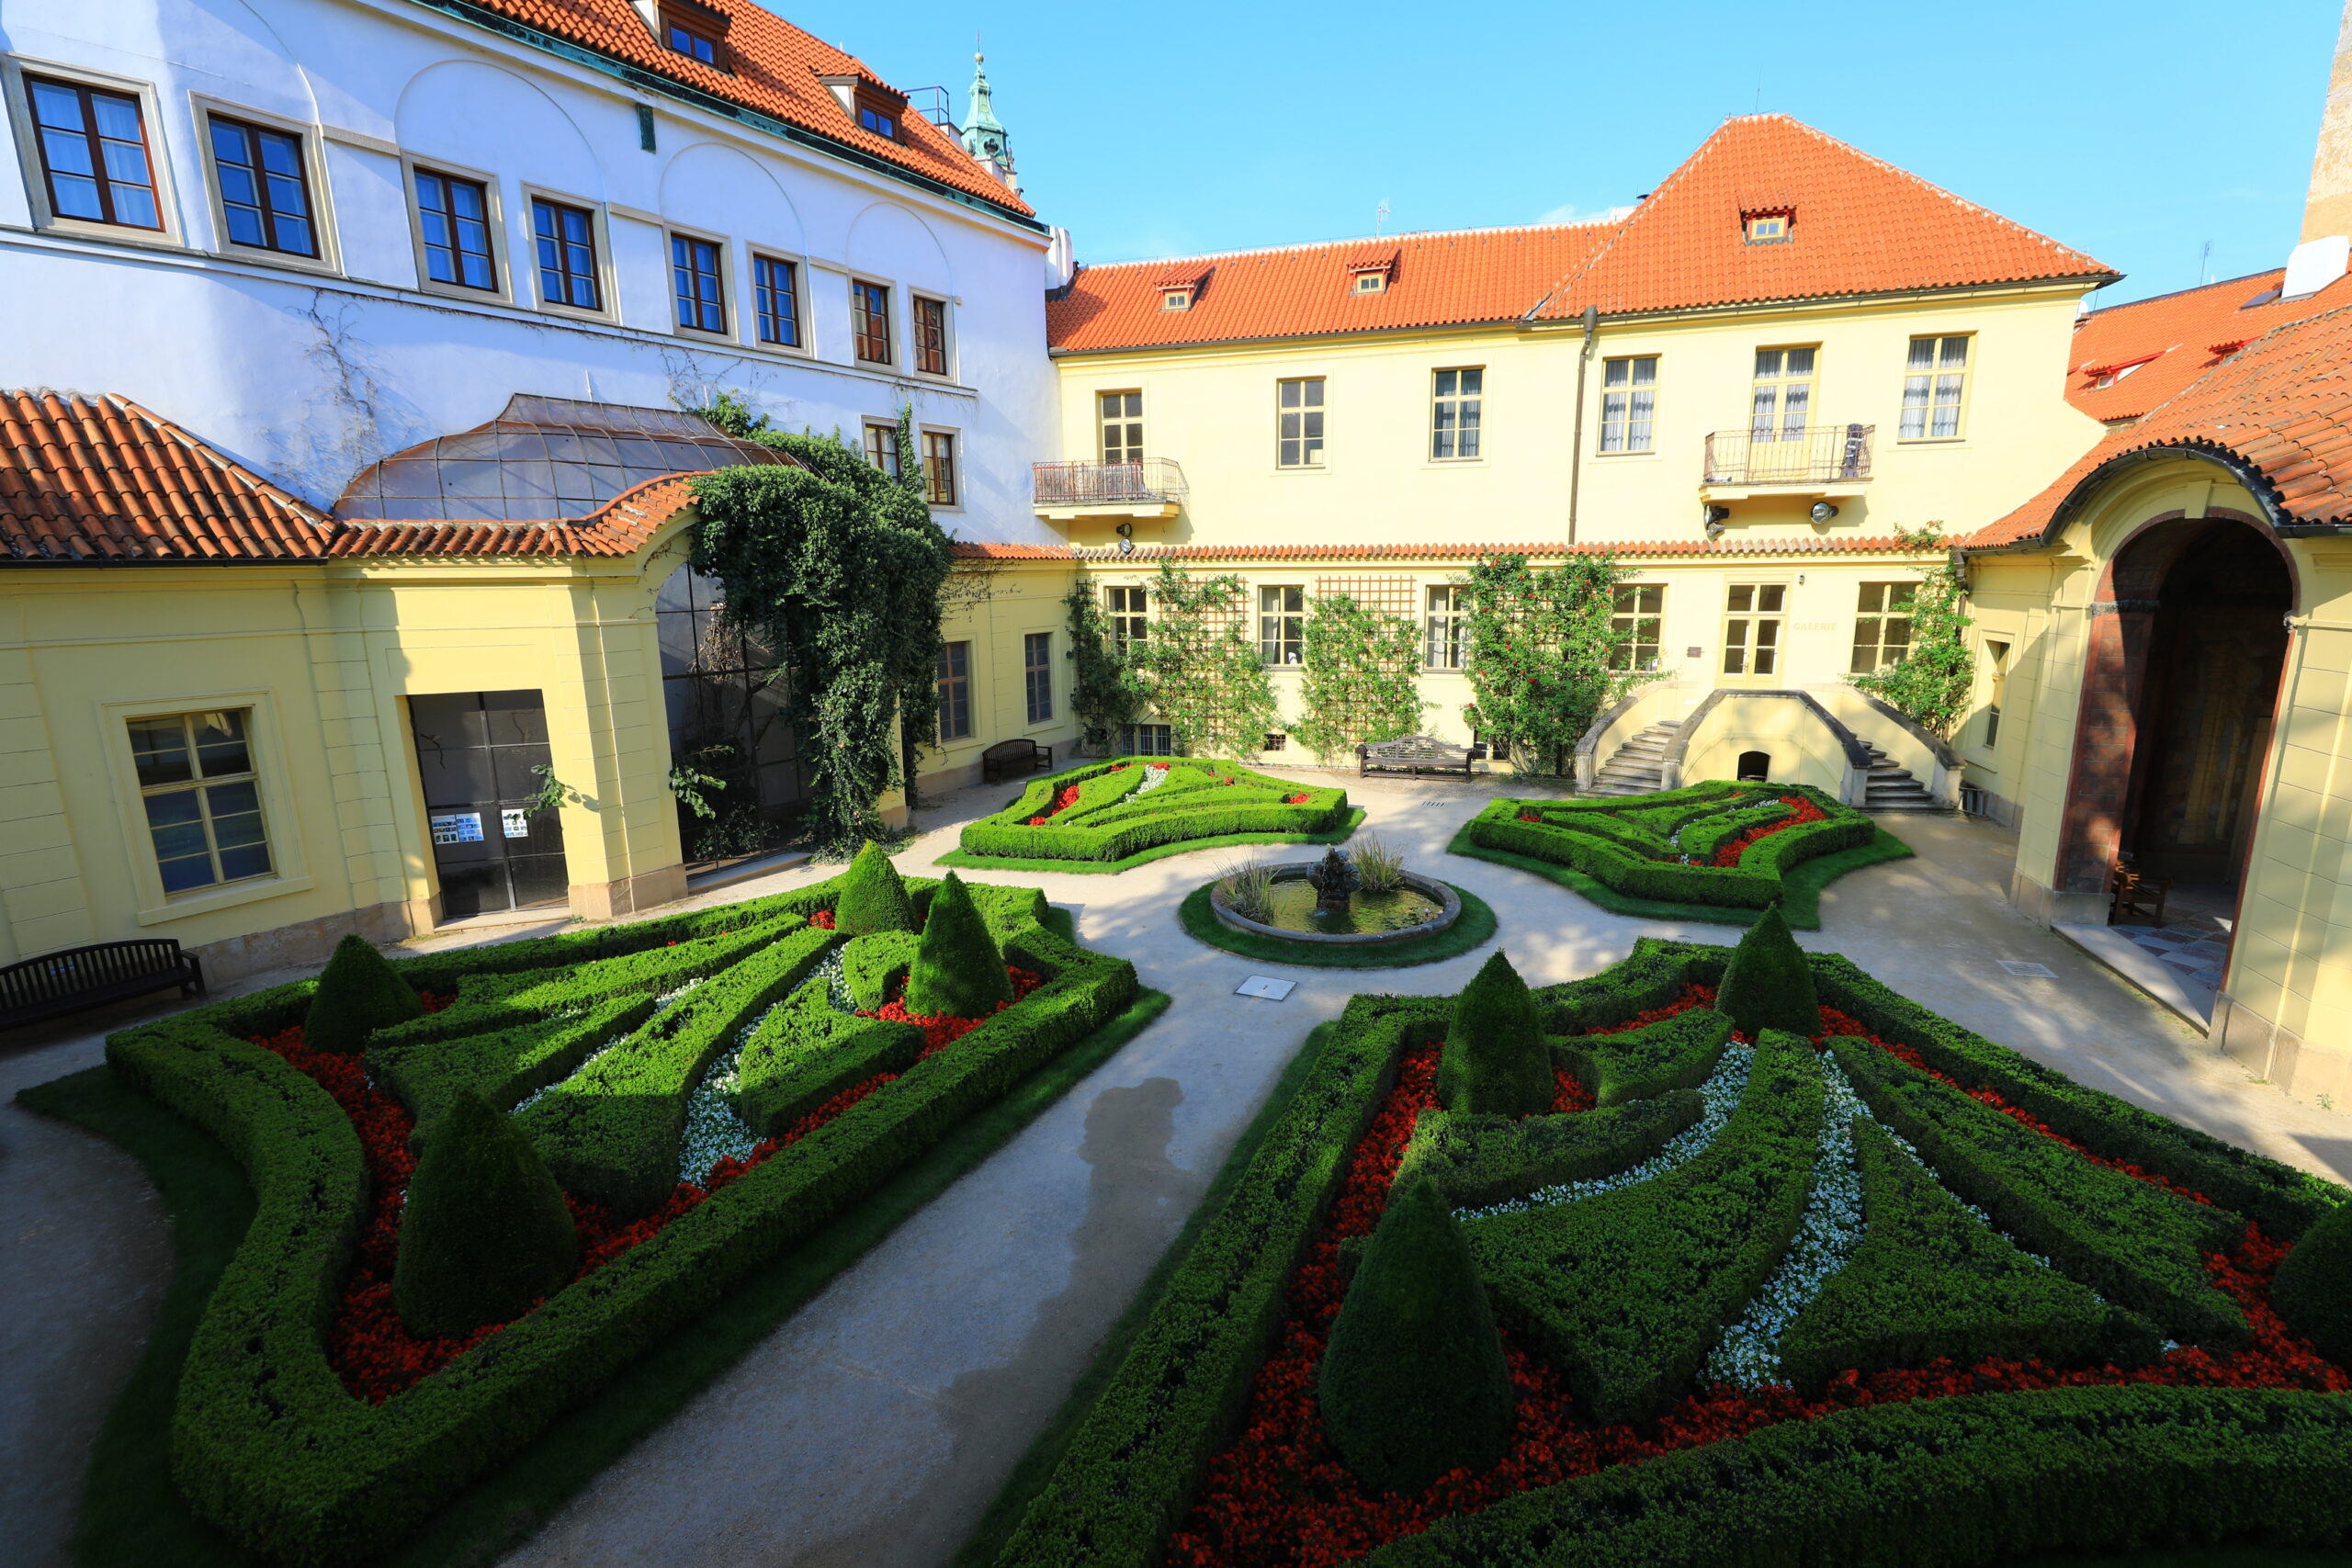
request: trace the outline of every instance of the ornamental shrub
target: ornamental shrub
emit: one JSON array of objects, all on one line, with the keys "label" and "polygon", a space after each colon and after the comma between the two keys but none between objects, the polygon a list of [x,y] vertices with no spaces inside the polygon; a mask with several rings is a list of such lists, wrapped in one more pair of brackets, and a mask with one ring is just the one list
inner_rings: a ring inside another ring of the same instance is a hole
[{"label": "ornamental shrub", "polygon": [[1532,998],[1503,952],[1498,949],[1457,998],[1435,1084],[1441,1101],[1451,1111],[1474,1113],[1530,1114],[1545,1111],[1555,1096],[1556,1085]]},{"label": "ornamental shrub", "polygon": [[1331,1439],[1352,1472],[1372,1487],[1414,1495],[1456,1467],[1485,1471],[1503,1458],[1511,1432],[1514,1395],[1487,1295],[1461,1228],[1431,1183],[1416,1179],[1392,1194],[1334,1323],[1317,1378],[1318,1404]]},{"label": "ornamental shrub", "polygon": [[2277,1271],[2271,1300],[2290,1328],[2310,1340],[2320,1354],[2339,1364],[2352,1364],[2352,1202],[2338,1206],[2311,1226]]},{"label": "ornamental shrub", "polygon": [[342,938],[321,976],[305,1021],[305,1043],[312,1049],[345,1054],[362,1052],[371,1032],[424,1016],[424,1010],[414,989],[401,977],[375,947],[355,933]]},{"label": "ornamental shrub", "polygon": [[842,877],[835,912],[835,930],[846,938],[889,931],[914,931],[917,928],[911,902],[898,871],[880,844],[869,840],[859,851]]},{"label": "ornamental shrub", "polygon": [[1002,955],[974,905],[969,891],[952,870],[931,899],[922,939],[910,972],[904,1000],[910,1013],[933,1017],[983,1018],[1012,996]]},{"label": "ornamental shrub", "polygon": [[421,1337],[457,1335],[514,1319],[569,1281],[578,1265],[578,1245],[573,1221],[562,1191],[532,1145],[508,1118],[469,1089],[457,1095],[424,1148],[410,1186],[400,1228],[393,1302],[406,1328]]},{"label": "ornamental shrub", "polygon": [[1747,931],[1736,945],[1721,984],[1715,1008],[1731,1018],[1735,1027],[1753,1041],[1766,1029],[1781,1029],[1808,1039],[1820,1031],[1819,1010],[1810,965],[1775,903]]}]

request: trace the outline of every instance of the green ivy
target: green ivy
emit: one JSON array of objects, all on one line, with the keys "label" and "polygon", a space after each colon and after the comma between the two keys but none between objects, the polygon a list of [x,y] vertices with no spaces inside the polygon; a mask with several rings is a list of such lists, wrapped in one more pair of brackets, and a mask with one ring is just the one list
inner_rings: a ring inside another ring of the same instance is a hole
[{"label": "green ivy", "polygon": [[1600,714],[1634,687],[1657,675],[1614,668],[1621,649],[1630,649],[1631,634],[1613,628],[1614,588],[1624,572],[1611,554],[1570,556],[1559,568],[1532,569],[1523,554],[1503,554],[1482,560],[1471,569],[1466,584],[1468,650],[1465,670],[1475,699],[1462,710],[1472,729],[1511,745],[1514,763],[1522,772],[1561,771],[1575,746]]},{"label": "green ivy", "polygon": [[[1967,581],[1955,556],[1948,552],[1943,563],[1923,569],[1924,578],[1911,603],[1911,637],[1906,653],[1897,664],[1875,673],[1852,675],[1850,682],[1941,736],[1949,738],[1965,714],[1973,682],[1973,657],[1964,635],[1973,619],[1964,613]],[[1924,553],[1942,550],[1943,527],[1934,523],[1916,531],[1899,531],[1905,547]]]},{"label": "green ivy", "polygon": [[1239,577],[1226,573],[1196,581],[1163,558],[1152,590],[1155,610],[1150,637],[1130,650],[1152,711],[1170,727],[1178,754],[1238,757],[1255,753],[1277,721],[1277,705],[1255,640],[1250,637],[1246,591]]},{"label": "green ivy", "polygon": [[1064,599],[1068,633],[1075,666],[1070,699],[1072,712],[1080,725],[1081,744],[1094,751],[1114,750],[1117,731],[1139,718],[1147,703],[1144,682],[1134,663],[1112,641],[1106,618],[1092,586],[1080,581]]},{"label": "green ivy", "polygon": [[1344,592],[1314,595],[1304,631],[1303,714],[1292,728],[1305,745],[1327,763],[1346,757],[1359,742],[1389,740],[1419,730],[1426,703],[1419,694],[1419,649],[1414,624],[1406,618],[1373,608]]}]

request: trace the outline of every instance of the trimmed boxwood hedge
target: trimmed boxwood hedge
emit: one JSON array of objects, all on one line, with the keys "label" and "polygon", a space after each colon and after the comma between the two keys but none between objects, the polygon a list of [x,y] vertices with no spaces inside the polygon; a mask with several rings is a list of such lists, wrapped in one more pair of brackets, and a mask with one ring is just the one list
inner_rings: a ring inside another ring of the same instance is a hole
[{"label": "trimmed boxwood hedge", "polygon": [[[368,1173],[352,1123],[319,1084],[243,1036],[273,1033],[301,1019],[314,982],[307,981],[198,1009],[110,1037],[107,1061],[121,1077],[213,1134],[245,1169],[256,1197],[256,1217],[211,1297],[190,1346],[172,1420],[174,1477],[195,1511],[257,1556],[294,1564],[340,1562],[376,1552],[476,1476],[499,1463],[646,1348],[675,1333],[753,1270],[827,1222],[1062,1051],[1121,1012],[1137,992],[1132,964],[1080,949],[1034,921],[1046,907],[1035,889],[973,889],[1010,960],[1046,976],[1039,989],[693,1208],[659,1233],[405,1392],[376,1406],[353,1398],[328,1361],[323,1340],[368,1205]],[[830,907],[831,883],[727,908],[395,964],[411,985],[447,995],[469,976],[575,965],[748,928]],[[936,886],[910,883],[920,903]]]},{"label": "trimmed boxwood hedge", "polygon": [[[1881,832],[1871,817],[1811,786],[1797,784],[1756,785],[1714,781],[1649,795],[1582,800],[1497,798],[1466,823],[1460,837],[1471,844],[1567,867],[1625,897],[1666,902],[1762,908],[1781,898],[1782,874],[1807,861],[1860,847]],[[1771,834],[1747,848],[1736,867],[1680,863],[1679,853],[1702,860],[1731,834],[1710,824],[1677,851],[1668,841],[1672,829],[1758,793],[1773,807],[1739,813],[1740,829],[1787,812],[1776,804],[1781,795],[1801,795],[1825,812],[1825,820]],[[1537,815],[1540,822],[1520,821],[1521,814]]]},{"label": "trimmed boxwood hedge", "polygon": [[1427,1177],[1455,1209],[1482,1207],[1521,1197],[1540,1187],[1613,1174],[1639,1164],[1702,1116],[1701,1097],[1690,1090],[1675,1090],[1573,1114],[1523,1117],[1424,1111],[1417,1120],[1396,1178]]},{"label": "trimmed boxwood hedge", "polygon": [[[1026,862],[1114,862],[1161,845],[1240,834],[1313,836],[1338,829],[1351,815],[1345,790],[1294,784],[1232,764],[1197,759],[1135,757],[1106,760],[1035,780],[1002,810],[965,826],[959,842],[964,855]],[[1148,768],[1165,765],[1169,780],[1147,795],[1136,795]],[[1061,791],[1073,784],[1081,792],[1069,809],[1051,814],[1051,806]],[[1044,826],[1028,826],[1030,818],[1048,816]],[[1306,795],[1304,804],[1288,805],[1289,795]]]}]

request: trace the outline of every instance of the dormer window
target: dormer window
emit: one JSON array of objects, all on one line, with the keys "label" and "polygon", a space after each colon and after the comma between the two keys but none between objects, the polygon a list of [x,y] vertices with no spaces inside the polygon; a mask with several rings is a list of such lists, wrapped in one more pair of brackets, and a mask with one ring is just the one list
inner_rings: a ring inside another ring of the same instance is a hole
[{"label": "dormer window", "polygon": [[860,127],[873,133],[895,141],[899,139],[899,121],[895,115],[870,102],[860,102],[857,112]]},{"label": "dormer window", "polygon": [[731,69],[725,42],[729,20],[722,14],[685,0],[665,0],[659,6],[657,34],[664,48],[723,72]]},{"label": "dormer window", "polygon": [[1742,215],[1743,234],[1745,242],[1751,244],[1785,243],[1792,237],[1793,212],[1786,209],[1780,210],[1747,212]]},{"label": "dormer window", "polygon": [[1164,289],[1162,293],[1162,310],[1189,310],[1192,307],[1194,290],[1189,287]]},{"label": "dormer window", "polygon": [[874,79],[860,73],[820,74],[819,83],[831,92],[846,114],[861,130],[894,141],[904,142],[907,104],[904,96]]},{"label": "dormer window", "polygon": [[1360,295],[1365,295],[1385,293],[1387,286],[1387,278],[1385,271],[1362,271],[1356,274],[1353,282],[1353,292]]}]

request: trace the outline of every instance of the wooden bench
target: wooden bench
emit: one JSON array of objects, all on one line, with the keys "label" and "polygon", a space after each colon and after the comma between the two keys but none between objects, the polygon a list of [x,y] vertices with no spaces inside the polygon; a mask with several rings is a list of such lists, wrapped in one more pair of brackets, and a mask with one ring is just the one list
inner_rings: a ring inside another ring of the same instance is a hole
[{"label": "wooden bench", "polygon": [[0,1027],[14,1027],[174,987],[187,996],[207,993],[199,959],[185,952],[175,938],[123,940],[65,949],[0,967]]},{"label": "wooden bench", "polygon": [[1471,763],[1486,757],[1485,746],[1459,746],[1430,736],[1416,734],[1384,742],[1361,744],[1357,747],[1360,777],[1376,772],[1399,772],[1417,774],[1422,772],[1459,772],[1466,781],[1471,775]]},{"label": "wooden bench", "polygon": [[1053,764],[1052,748],[1027,739],[1016,739],[997,742],[982,753],[983,783],[993,783],[1006,776],[1023,775],[1040,771],[1051,771]]},{"label": "wooden bench", "polygon": [[2118,924],[2134,917],[2145,918],[2154,926],[2164,926],[2166,899],[2172,886],[2171,879],[2144,873],[2120,863],[2115,867],[2110,886],[2110,924]]}]

